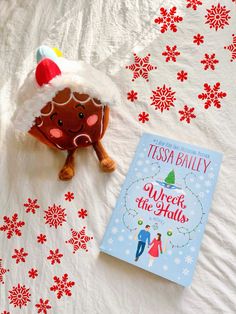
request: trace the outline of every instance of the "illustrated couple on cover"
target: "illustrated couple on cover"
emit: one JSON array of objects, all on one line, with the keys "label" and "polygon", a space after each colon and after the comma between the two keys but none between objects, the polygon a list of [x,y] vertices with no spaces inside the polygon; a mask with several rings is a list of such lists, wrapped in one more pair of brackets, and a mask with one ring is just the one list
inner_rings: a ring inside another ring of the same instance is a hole
[{"label": "illustrated couple on cover", "polygon": [[141,230],[138,235],[138,243],[137,248],[135,261],[138,261],[139,257],[143,254],[146,244],[147,241],[148,245],[148,248],[150,248],[148,252],[149,256],[150,254],[148,267],[151,267],[155,259],[159,257],[159,253],[160,251],[162,255],[162,247],[161,234],[159,233],[157,233],[156,238],[155,236],[151,242],[150,238],[150,234],[149,229],[150,231],[150,225],[146,225],[145,228],[146,229]]}]

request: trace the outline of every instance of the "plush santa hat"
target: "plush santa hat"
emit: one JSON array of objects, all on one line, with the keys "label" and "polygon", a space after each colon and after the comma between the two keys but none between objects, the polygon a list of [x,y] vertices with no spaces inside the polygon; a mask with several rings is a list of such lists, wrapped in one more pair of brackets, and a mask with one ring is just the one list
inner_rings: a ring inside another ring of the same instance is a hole
[{"label": "plush santa hat", "polygon": [[83,61],[74,61],[68,60],[60,56],[61,55],[60,51],[44,46],[40,46],[37,51],[37,59],[38,63],[35,69],[29,73],[18,93],[17,100],[17,107],[12,120],[16,128],[21,131],[25,132],[29,131],[33,124],[36,117],[40,116],[40,112],[47,102],[51,101],[57,93],[57,92],[66,88],[70,88],[72,92],[87,94],[91,97],[99,100],[102,105],[107,105],[111,106],[120,103],[121,100],[119,90],[113,81],[106,75]]}]

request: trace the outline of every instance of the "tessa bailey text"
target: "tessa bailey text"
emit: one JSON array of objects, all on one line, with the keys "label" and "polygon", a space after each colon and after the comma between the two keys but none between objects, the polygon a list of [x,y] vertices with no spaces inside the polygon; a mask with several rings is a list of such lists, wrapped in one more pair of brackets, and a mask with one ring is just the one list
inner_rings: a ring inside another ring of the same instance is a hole
[{"label": "tessa bailey text", "polygon": [[[153,214],[157,216],[164,217],[183,223],[187,222],[189,219],[183,211],[186,209],[185,198],[184,194],[176,196],[169,195],[165,193],[163,187],[159,190],[155,190],[153,183],[146,183],[143,188],[144,191],[147,192],[148,196],[147,198],[141,197],[136,198],[138,208],[149,212],[153,212]],[[155,202],[155,206],[150,202]],[[174,206],[174,211],[173,209]]]},{"label": "tessa bailey text", "polygon": [[192,155],[184,152],[178,152],[169,148],[164,147],[155,145],[150,143],[150,147],[148,153],[148,157],[149,157],[158,161],[161,161],[167,163],[174,164],[177,166],[186,168],[191,170],[194,171],[206,173],[207,170],[211,162],[209,159],[197,156]]}]

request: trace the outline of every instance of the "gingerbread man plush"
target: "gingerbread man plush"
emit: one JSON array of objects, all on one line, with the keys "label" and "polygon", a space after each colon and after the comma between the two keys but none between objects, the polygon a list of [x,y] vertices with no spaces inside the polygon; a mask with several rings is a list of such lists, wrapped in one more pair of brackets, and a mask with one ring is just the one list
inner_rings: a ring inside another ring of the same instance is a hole
[{"label": "gingerbread man plush", "polygon": [[120,102],[120,94],[115,84],[108,76],[82,61],[70,61],[60,56],[60,52],[45,46],[41,46],[37,51],[37,59],[38,63],[35,70],[30,72],[19,92],[18,99],[18,106],[13,118],[13,122],[17,129],[29,133],[37,139],[50,147],[62,150],[67,150],[67,157],[64,165],[59,174],[60,180],[70,180],[74,175],[74,159],[75,151],[79,148],[89,146],[93,147],[99,160],[102,170],[107,172],[111,172],[115,170],[116,164],[109,156],[102,145],[101,140],[105,132],[108,125],[109,115],[109,106],[114,105]]}]

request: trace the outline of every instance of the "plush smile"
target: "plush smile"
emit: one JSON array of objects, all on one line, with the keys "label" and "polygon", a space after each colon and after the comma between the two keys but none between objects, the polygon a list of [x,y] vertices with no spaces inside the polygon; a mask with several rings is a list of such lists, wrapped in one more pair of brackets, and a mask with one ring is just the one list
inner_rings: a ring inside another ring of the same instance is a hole
[{"label": "plush smile", "polygon": [[82,132],[83,126],[82,124],[80,128],[76,130],[71,129],[67,130],[71,133],[79,133],[81,130]]}]

